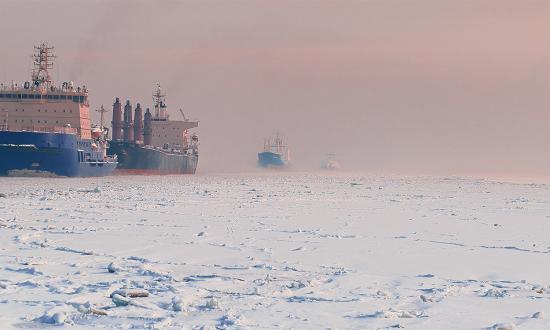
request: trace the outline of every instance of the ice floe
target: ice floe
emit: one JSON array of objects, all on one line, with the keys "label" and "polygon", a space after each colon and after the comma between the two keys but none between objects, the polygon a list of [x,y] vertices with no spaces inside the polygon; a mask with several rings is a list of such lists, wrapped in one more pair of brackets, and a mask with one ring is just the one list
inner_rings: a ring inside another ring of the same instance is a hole
[{"label": "ice floe", "polygon": [[284,328],[379,329],[405,328],[410,329],[550,329],[550,320],[545,316],[550,308],[550,239],[550,185],[531,185],[458,178],[385,178],[346,174],[326,175],[285,173],[264,175],[237,175],[52,179],[0,178],[3,197],[0,201],[0,323],[10,328],[46,328],[69,326],[77,328],[192,329]]}]

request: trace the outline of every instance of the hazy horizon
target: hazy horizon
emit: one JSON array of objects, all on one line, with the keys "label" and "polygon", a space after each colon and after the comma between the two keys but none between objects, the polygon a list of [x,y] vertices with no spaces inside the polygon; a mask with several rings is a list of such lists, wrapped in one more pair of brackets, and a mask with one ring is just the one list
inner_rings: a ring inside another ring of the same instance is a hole
[{"label": "hazy horizon", "polygon": [[286,137],[292,151],[294,167],[299,170],[317,170],[325,153],[336,153],[344,169],[356,171],[389,172],[412,174],[546,176],[550,175],[549,134],[547,124],[550,120],[550,44],[549,3],[541,1],[454,1],[446,0],[404,1],[229,1],[93,1],[79,2],[54,0],[46,3],[35,1],[4,1],[0,15],[0,28],[8,34],[1,49],[0,82],[29,80],[33,46],[45,40],[54,46],[57,59],[52,73],[57,82],[71,80],[89,87],[91,111],[104,104],[109,110],[116,96],[150,108],[152,90],[159,81],[167,93],[167,103],[172,117],[179,118],[178,108],[182,108],[187,116],[201,121],[197,132],[201,142],[199,172],[249,171],[256,167],[256,153],[263,147],[263,138],[279,131]]}]

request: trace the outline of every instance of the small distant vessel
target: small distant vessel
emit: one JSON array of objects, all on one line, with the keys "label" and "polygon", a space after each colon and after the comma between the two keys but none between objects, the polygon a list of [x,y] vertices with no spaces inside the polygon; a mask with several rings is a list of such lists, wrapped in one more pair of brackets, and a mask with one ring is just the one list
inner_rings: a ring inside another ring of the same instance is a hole
[{"label": "small distant vessel", "polygon": [[271,138],[265,139],[264,142],[264,148],[262,152],[258,153],[258,163],[261,167],[268,168],[272,167],[275,168],[283,168],[288,166],[290,162],[290,151],[288,146],[284,145],[282,138],[277,135],[272,143]]},{"label": "small distant vessel", "polygon": [[77,87],[71,82],[65,82],[60,86],[55,85],[49,73],[53,66],[53,47],[43,43],[36,47],[33,59],[34,69],[32,73],[32,80],[21,84],[13,83],[0,86],[0,108],[3,112],[0,127],[0,175],[17,176],[51,176],[84,177],[110,175],[117,165],[117,159],[107,155],[107,134],[103,127],[92,127],[90,123],[88,91],[85,86]]},{"label": "small distant vessel", "polygon": [[340,164],[336,159],[336,155],[332,153],[328,153],[322,161],[321,164],[321,168],[325,170],[337,170],[341,168]]}]

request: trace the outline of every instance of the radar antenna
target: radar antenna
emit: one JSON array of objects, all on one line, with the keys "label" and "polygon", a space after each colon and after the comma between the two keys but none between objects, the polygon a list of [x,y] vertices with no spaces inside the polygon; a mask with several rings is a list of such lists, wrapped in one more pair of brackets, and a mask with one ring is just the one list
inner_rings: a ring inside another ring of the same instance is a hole
[{"label": "radar antenna", "polygon": [[45,42],[44,42],[38,46],[34,47],[36,53],[32,56],[34,68],[32,72],[32,80],[35,87],[44,86],[48,88],[52,86],[52,79],[49,70],[53,68],[53,61],[55,57],[52,52],[54,47],[50,46]]}]

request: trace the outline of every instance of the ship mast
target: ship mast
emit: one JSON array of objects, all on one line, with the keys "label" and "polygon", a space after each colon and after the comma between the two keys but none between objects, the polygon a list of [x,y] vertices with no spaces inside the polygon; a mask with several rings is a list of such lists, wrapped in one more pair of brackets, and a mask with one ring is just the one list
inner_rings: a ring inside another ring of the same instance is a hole
[{"label": "ship mast", "polygon": [[50,88],[53,84],[51,76],[49,70],[53,68],[53,61],[55,57],[52,52],[54,47],[48,45],[48,44],[44,42],[38,46],[35,46],[35,54],[32,56],[34,68],[32,72],[32,79],[34,87],[41,87]]},{"label": "ship mast", "polygon": [[154,118],[157,120],[166,120],[167,118],[165,100],[165,96],[166,96],[162,91],[160,85],[160,83],[157,83],[157,88],[153,93],[153,101],[155,109],[155,114]]},{"label": "ship mast", "polygon": [[108,112],[108,110],[103,107],[105,106],[101,105],[100,109],[96,109],[95,111],[100,113],[100,126],[103,131],[104,128],[104,113]]}]

